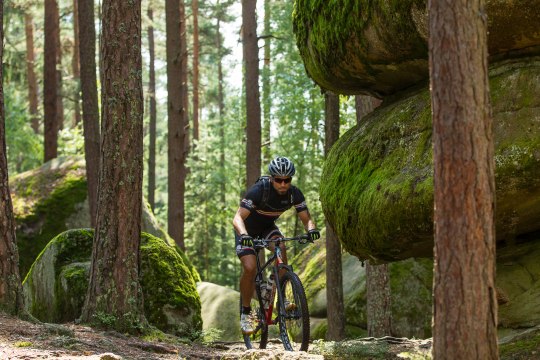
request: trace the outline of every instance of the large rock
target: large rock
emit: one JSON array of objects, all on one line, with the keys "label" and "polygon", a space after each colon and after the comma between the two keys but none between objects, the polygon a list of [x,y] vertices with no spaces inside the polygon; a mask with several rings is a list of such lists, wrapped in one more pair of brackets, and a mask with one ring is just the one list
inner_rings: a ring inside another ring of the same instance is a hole
[{"label": "large rock", "polygon": [[[296,0],[293,15],[294,30],[300,52],[307,72],[314,81],[323,88],[344,94],[368,94],[380,97],[388,95],[428,80],[427,0],[376,1],[358,0],[317,1],[305,0]],[[487,0],[486,6],[488,21],[488,48],[491,60],[540,53],[540,10],[540,0]]]},{"label": "large rock", "polygon": [[[23,278],[38,255],[52,238],[66,230],[76,228],[86,228],[91,227],[87,194],[87,186],[85,166],[85,160],[81,157],[61,157],[51,160],[38,168],[16,175],[10,182],[13,203],[17,226],[17,236],[20,264],[20,271]],[[142,230],[165,240],[173,246],[173,241],[169,236],[158,224],[146,201],[142,208]],[[183,253],[178,251],[188,265],[196,280],[200,280],[199,275]]]},{"label": "large rock", "polygon": [[205,282],[198,282],[197,289],[201,300],[202,310],[203,330],[210,331],[214,329],[220,331],[216,336],[223,341],[237,341],[242,338],[239,325],[239,305],[240,297],[239,292],[216,284]]},{"label": "large rock", "polygon": [[[429,91],[425,89],[379,108],[365,119],[361,125],[353,128],[340,138],[331,151],[326,162],[321,183],[320,193],[325,215],[334,228],[346,250],[361,259],[371,258],[386,261],[402,260],[411,257],[428,257],[432,255],[433,243],[433,197],[432,130]],[[498,246],[516,241],[527,234],[540,231],[540,58],[529,58],[519,62],[508,62],[490,70],[490,82],[495,140],[496,180],[496,230]]]},{"label": "large rock", "polygon": [[[78,229],[64,232],[55,237],[40,254],[32,266],[23,284],[26,305],[30,313],[41,321],[58,323],[72,321],[80,316],[88,285],[93,236],[93,229]],[[190,335],[202,329],[201,308],[200,299],[196,290],[195,281],[190,271],[176,250],[162,240],[143,232],[140,252],[141,258],[141,276],[140,280],[144,298],[144,309],[147,320],[153,325],[162,330],[180,335]]]}]

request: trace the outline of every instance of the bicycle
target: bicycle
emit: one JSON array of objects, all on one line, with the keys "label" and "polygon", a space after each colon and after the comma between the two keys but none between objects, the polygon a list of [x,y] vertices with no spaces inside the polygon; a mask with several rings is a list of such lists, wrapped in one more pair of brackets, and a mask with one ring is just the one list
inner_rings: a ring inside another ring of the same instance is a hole
[{"label": "bicycle", "polygon": [[[280,243],[286,241],[299,241],[302,245],[310,241],[306,234],[290,238],[263,239],[257,238],[253,240],[256,255],[257,271],[255,279],[255,287],[258,303],[254,308],[255,325],[253,335],[242,335],[247,349],[252,349],[254,343],[258,341],[260,349],[265,349],[268,342],[268,325],[279,324],[279,335],[286,351],[307,351],[309,346],[310,328],[309,312],[305,292],[300,279],[294,272],[292,266],[284,264],[281,255]],[[262,294],[263,272],[274,262],[272,269],[274,280],[268,303],[266,308]],[[268,248],[271,243],[275,243],[273,254],[262,267],[258,255],[261,250]],[[286,311],[284,303],[285,298],[297,305],[292,309]],[[272,318],[276,293],[277,295],[276,318]],[[280,270],[285,273],[280,278],[279,274]],[[240,299],[240,311],[242,304],[242,299]]]}]

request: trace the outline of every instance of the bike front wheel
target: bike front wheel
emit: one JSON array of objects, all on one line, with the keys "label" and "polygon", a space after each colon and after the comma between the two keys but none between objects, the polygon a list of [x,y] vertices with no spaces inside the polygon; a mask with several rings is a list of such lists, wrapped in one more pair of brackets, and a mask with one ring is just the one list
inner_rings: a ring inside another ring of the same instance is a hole
[{"label": "bike front wheel", "polygon": [[[282,296],[278,298],[279,323],[280,333],[280,337],[286,351],[308,351],[310,332],[310,324],[308,307],[305,292],[302,284],[298,276],[293,271],[287,271],[282,278],[280,282],[280,289]],[[285,307],[285,304],[293,304],[288,311]],[[281,299],[286,303],[281,305]]]}]

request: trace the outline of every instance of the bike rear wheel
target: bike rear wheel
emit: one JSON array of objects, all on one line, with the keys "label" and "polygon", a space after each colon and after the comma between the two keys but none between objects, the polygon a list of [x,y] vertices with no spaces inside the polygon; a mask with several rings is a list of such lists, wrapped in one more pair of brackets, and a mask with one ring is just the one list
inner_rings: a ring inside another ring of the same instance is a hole
[{"label": "bike rear wheel", "polygon": [[280,337],[284,346],[285,350],[292,351],[308,351],[310,332],[310,324],[308,307],[305,292],[302,284],[298,276],[293,271],[287,271],[282,278],[280,282],[281,291],[285,299],[296,305],[294,309],[286,311],[280,300],[282,297],[278,297],[279,324],[280,330]]},{"label": "bike rear wheel", "polygon": [[[242,334],[246,348],[251,349],[257,347],[260,349],[265,349],[267,345],[268,339],[268,325],[265,320],[264,315],[264,309],[259,302],[252,299],[251,302],[251,306],[252,310],[251,314],[253,321],[254,333],[250,335]],[[242,299],[240,296],[240,315],[242,311]]]}]

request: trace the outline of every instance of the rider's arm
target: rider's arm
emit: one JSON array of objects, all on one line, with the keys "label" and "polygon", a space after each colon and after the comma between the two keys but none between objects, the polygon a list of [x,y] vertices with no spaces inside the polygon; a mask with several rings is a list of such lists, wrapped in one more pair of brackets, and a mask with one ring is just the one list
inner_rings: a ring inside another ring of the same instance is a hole
[{"label": "rider's arm", "polygon": [[311,218],[310,214],[308,210],[305,210],[298,213],[298,216],[304,225],[305,230],[308,231],[314,229],[316,229],[316,226],[314,222]]},{"label": "rider's arm", "polygon": [[245,208],[241,207],[239,207],[236,214],[235,215],[233,221],[233,225],[235,229],[239,235],[246,234],[248,234],[247,230],[245,226],[244,220],[250,215],[250,211]]}]

